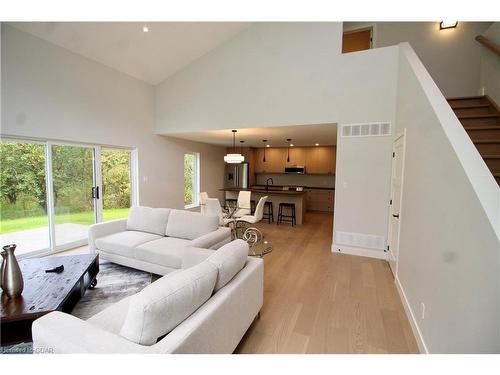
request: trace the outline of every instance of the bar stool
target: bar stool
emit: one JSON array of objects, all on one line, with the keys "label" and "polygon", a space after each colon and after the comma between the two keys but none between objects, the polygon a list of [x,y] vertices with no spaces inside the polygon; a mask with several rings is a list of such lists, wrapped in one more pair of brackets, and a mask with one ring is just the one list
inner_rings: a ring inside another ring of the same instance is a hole
[{"label": "bar stool", "polygon": [[[293,227],[296,223],[295,206],[295,204],[293,203],[280,203],[279,206],[277,225],[281,223],[289,222],[290,223],[291,223]],[[292,214],[284,214],[283,212],[283,208],[287,209]]]},{"label": "bar stool", "polygon": [[264,209],[264,214],[263,218],[268,220],[268,223],[274,222],[273,207],[273,203],[269,201],[266,201]]}]

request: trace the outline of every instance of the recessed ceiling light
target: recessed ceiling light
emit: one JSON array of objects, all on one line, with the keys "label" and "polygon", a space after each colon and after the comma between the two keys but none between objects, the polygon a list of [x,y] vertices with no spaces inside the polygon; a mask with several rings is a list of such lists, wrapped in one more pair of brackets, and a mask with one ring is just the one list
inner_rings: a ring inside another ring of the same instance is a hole
[{"label": "recessed ceiling light", "polygon": [[316,143],[315,146],[319,146],[319,143]]},{"label": "recessed ceiling light", "polygon": [[144,33],[150,32],[149,31],[149,30],[148,26],[143,26],[143,29],[142,29]]},{"label": "recessed ceiling light", "polygon": [[453,21],[447,20],[449,21],[441,21],[440,24],[440,30],[446,29],[453,28],[457,27],[458,23],[457,21]]}]

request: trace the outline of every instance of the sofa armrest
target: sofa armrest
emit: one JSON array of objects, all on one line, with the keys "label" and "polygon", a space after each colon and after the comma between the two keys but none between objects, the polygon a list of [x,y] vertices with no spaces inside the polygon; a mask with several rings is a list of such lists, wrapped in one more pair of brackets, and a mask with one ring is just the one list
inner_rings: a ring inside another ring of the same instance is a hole
[{"label": "sofa armrest", "polygon": [[94,224],[89,227],[88,237],[89,247],[90,252],[94,253],[96,249],[95,242],[98,238],[102,237],[116,233],[127,230],[126,229],[127,218],[109,221],[101,223]]},{"label": "sofa armrest", "polygon": [[144,353],[151,352],[150,347],[144,346],[131,342],[120,336],[104,330],[85,321],[68,314],[56,311],[48,314],[34,321],[32,326],[33,348],[33,353],[57,353]]},{"label": "sofa armrest", "polygon": [[221,227],[214,231],[206,234],[195,239],[191,241],[191,246],[208,249],[216,249],[223,245],[223,244],[227,243],[231,241],[231,229],[226,227]]}]

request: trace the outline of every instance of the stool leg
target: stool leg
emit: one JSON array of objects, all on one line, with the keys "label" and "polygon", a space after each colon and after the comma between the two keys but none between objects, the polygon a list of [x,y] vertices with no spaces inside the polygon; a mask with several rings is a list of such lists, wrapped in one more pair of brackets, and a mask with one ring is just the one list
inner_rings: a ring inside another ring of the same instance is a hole
[{"label": "stool leg", "polygon": [[274,222],[273,206],[273,205],[272,203],[270,206],[270,214],[271,222]]}]

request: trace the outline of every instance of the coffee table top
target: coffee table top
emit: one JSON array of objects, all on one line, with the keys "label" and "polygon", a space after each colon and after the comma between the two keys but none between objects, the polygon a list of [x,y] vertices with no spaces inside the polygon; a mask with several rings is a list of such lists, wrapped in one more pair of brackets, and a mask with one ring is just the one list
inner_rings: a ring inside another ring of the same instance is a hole
[{"label": "coffee table top", "polygon": [[[79,255],[24,259],[19,261],[24,281],[24,289],[20,297],[12,299],[7,298],[6,294],[2,292],[1,299],[1,321],[3,322],[27,319],[35,315],[42,315],[60,308],[83,275],[87,272],[91,265],[98,261],[98,254],[86,254]],[[45,270],[56,267],[64,264],[64,271],[60,273],[46,273]]]}]

